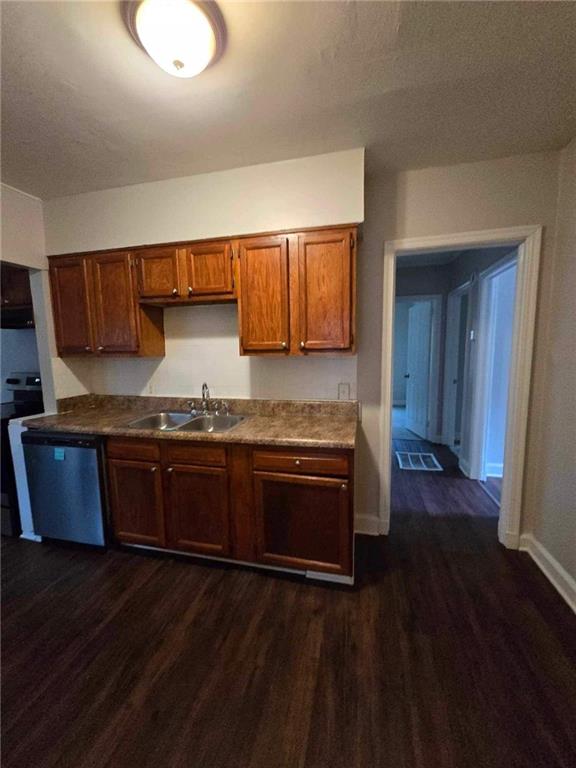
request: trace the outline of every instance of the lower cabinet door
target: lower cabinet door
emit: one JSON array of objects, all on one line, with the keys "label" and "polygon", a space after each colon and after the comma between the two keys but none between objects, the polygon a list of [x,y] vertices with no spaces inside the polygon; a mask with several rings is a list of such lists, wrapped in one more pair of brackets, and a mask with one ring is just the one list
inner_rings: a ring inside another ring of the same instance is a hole
[{"label": "lower cabinet door", "polygon": [[324,571],[340,574],[352,574],[352,528],[349,485],[347,481],[340,479],[291,475],[278,473],[254,472],[257,542],[257,558],[260,562],[283,567]]},{"label": "lower cabinet door", "polygon": [[228,481],[228,474],[225,468],[176,465],[166,468],[166,501],[165,505],[168,547],[205,554],[226,555],[230,553],[230,523]]},{"label": "lower cabinet door", "polygon": [[165,541],[163,512],[162,483],[160,465],[155,463],[114,459],[108,461],[110,485],[112,517],[115,536],[119,541],[156,546],[165,546]]}]

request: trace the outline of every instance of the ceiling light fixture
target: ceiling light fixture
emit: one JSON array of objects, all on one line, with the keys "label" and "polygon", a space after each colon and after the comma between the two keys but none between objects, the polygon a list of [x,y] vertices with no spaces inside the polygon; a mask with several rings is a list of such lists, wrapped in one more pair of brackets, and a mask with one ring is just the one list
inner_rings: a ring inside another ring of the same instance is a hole
[{"label": "ceiling light fixture", "polygon": [[163,70],[177,78],[190,78],[196,76],[222,55],[225,41],[225,27],[221,13],[214,2],[193,2],[193,0],[141,0],[137,2],[129,2],[124,5],[126,22],[134,39]]}]

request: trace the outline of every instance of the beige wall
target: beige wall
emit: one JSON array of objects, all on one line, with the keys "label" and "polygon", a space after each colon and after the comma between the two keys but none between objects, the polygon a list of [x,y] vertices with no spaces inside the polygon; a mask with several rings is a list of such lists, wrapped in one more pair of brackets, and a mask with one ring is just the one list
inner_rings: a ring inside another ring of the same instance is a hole
[{"label": "beige wall", "polygon": [[45,210],[47,247],[50,254],[262,232],[285,229],[361,222],[364,217],[364,150],[360,148],[317,156],[100,191],[46,201]]},{"label": "beige wall", "polygon": [[46,269],[47,265],[44,235],[44,225],[42,201],[36,198],[6,185],[1,184],[1,233],[2,261],[37,269]]},{"label": "beige wall", "polygon": [[[364,217],[364,149],[354,150],[122,188],[47,201],[45,207],[48,248],[50,254],[282,229],[360,222]],[[351,398],[356,396],[356,357],[342,357],[267,359],[239,356],[236,306],[219,305],[165,309],[166,356],[161,359],[66,360],[58,378],[60,390],[76,384],[96,393],[199,395],[203,380],[208,382],[214,397],[237,396],[336,399],[339,383],[350,383]]]},{"label": "beige wall", "polygon": [[[549,386],[547,372],[547,326],[550,313],[570,311],[564,306],[558,307],[550,295],[551,273],[556,258],[553,243],[556,209],[559,155],[555,151],[531,155],[404,172],[388,176],[368,177],[366,189],[366,221],[359,283],[361,312],[359,316],[358,395],[363,402],[363,430],[358,497],[364,514],[373,520],[378,511],[380,447],[380,410],[382,271],[384,243],[388,240],[525,225],[544,225],[544,235],[541,282],[537,322],[536,344],[527,456],[527,477],[531,477],[537,472],[542,456],[538,424],[541,419],[541,404]],[[525,505],[527,522],[533,514],[534,497],[527,493]],[[541,480],[548,487],[560,481],[552,471]]]},{"label": "beige wall", "polygon": [[576,425],[576,138],[560,155],[559,188],[555,244],[552,258],[548,259],[549,272],[548,293],[541,309],[542,330],[538,352],[540,375],[535,393],[538,404],[538,419],[532,426],[533,437],[529,464],[526,505],[530,516],[526,527],[572,577],[576,579],[576,480],[575,455]]}]

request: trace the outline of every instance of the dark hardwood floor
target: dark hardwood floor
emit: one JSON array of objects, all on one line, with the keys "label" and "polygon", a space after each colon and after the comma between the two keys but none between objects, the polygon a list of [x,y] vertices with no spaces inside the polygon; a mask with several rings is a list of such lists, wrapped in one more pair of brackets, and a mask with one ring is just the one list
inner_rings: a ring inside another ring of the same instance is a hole
[{"label": "dark hardwood floor", "polygon": [[487,477],[485,481],[481,483],[485,490],[493,499],[498,505],[500,504],[502,492],[502,478],[496,477]]},{"label": "dark hardwood floor", "polygon": [[486,514],[472,514],[474,492],[449,466],[445,474],[394,472],[394,518],[389,538],[357,537],[358,578],[356,588],[333,587],[254,571],[111,551],[105,554],[6,539],[3,546],[3,768],[437,768],[573,768],[576,762],[576,618],[526,554],[504,550],[496,542],[497,517],[487,509],[491,501],[475,484]]}]

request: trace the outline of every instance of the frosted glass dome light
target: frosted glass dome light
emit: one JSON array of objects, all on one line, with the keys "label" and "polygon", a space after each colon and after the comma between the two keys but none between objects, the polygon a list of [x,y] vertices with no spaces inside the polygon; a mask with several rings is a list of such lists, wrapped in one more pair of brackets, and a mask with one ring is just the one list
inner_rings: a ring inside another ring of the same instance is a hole
[{"label": "frosted glass dome light", "polygon": [[156,64],[169,74],[181,78],[191,78],[203,71],[217,56],[223,40],[222,29],[218,28],[214,15],[216,8],[214,3],[197,3],[192,0],[143,0],[133,6],[128,23],[132,33]]}]

